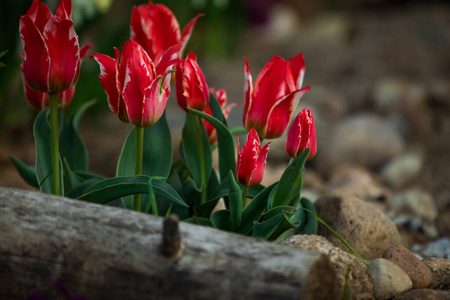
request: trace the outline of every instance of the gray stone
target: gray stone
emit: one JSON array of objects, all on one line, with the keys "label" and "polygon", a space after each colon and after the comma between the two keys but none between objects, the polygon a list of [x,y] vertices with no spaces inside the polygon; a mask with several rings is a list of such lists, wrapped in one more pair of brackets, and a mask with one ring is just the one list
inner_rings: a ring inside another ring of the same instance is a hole
[{"label": "gray stone", "polygon": [[398,193],[394,195],[388,199],[388,204],[393,207],[396,211],[401,212],[411,213],[415,216],[419,217],[425,221],[432,222],[437,218],[438,212],[434,202],[433,196],[429,193],[419,188],[412,188],[405,191]]},{"label": "gray stone", "polygon": [[[369,260],[380,258],[385,249],[393,244],[401,244],[401,238],[396,227],[384,213],[375,206],[356,197],[340,196],[325,196],[319,198],[314,204],[318,215],[333,229],[340,235],[363,257]],[[320,223],[318,229],[318,234],[324,236],[334,244],[344,251],[349,251],[341,242],[330,230]]]},{"label": "gray stone", "polygon": [[411,250],[413,253],[417,253],[426,258],[430,257],[434,257],[446,259],[450,259],[450,237],[443,237],[434,241],[422,244],[416,244],[411,247]]},{"label": "gray stone", "polygon": [[433,257],[431,258],[427,258],[423,260],[423,263],[427,265],[430,269],[433,277],[433,284],[429,287],[433,289],[446,290],[450,290],[450,261],[447,259],[437,258]]},{"label": "gray stone", "polygon": [[[374,297],[374,288],[370,274],[366,266],[355,256],[340,249],[334,245],[325,238],[317,235],[295,235],[284,242],[282,244],[305,250],[315,251],[326,255],[336,273],[337,278],[336,279],[337,286],[335,294],[336,299],[341,299],[345,289],[344,287],[347,283],[347,292],[349,296],[349,299],[370,299]],[[348,280],[346,280],[348,271]]]},{"label": "gray stone", "polygon": [[337,166],[344,163],[353,163],[372,168],[378,168],[404,150],[404,143],[399,134],[386,124],[385,120],[373,114],[361,114],[349,118],[338,124],[330,133],[328,137],[322,144],[321,149],[330,149],[327,151],[318,151],[316,159],[318,169],[326,175]]},{"label": "gray stone", "polygon": [[418,177],[422,169],[423,163],[423,158],[419,153],[411,152],[409,153],[401,154],[395,157],[386,164],[382,169],[380,174],[384,181],[394,188],[398,189],[406,186]]},{"label": "gray stone", "polygon": [[379,258],[372,261],[369,265],[368,269],[372,278],[374,287],[375,295],[376,299],[389,299],[396,295],[400,294],[404,292],[412,289],[413,285],[411,280],[407,274],[399,267],[393,263],[385,259]]}]

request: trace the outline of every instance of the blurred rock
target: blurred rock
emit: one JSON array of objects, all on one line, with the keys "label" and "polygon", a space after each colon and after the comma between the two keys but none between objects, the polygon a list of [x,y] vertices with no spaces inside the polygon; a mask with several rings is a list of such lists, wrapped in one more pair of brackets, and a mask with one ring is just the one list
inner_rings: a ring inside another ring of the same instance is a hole
[{"label": "blurred rock", "polygon": [[[364,258],[370,260],[380,257],[386,248],[394,244],[401,244],[401,239],[398,231],[396,227],[382,211],[373,205],[355,197],[339,196],[325,196],[319,198],[314,204],[318,215],[334,230],[338,233]],[[350,252],[342,243],[330,230],[320,223],[318,229],[318,234],[324,236],[340,249]]]},{"label": "blurred rock", "polygon": [[374,287],[375,295],[375,299],[389,299],[396,295],[400,294],[404,292],[412,289],[413,285],[411,280],[407,274],[399,267],[393,263],[383,258],[379,258],[372,261],[369,265],[368,269],[372,278]]},{"label": "blurred rock", "polygon": [[445,236],[450,237],[450,210],[445,210],[447,211],[440,211],[437,219],[436,224],[438,231],[441,236]]},{"label": "blurred rock", "polygon": [[355,163],[370,168],[375,168],[379,167],[402,152],[404,148],[404,143],[398,133],[386,124],[385,120],[373,114],[361,114],[346,119],[334,128],[327,139],[320,148],[315,159],[319,169],[323,174],[327,174],[337,166],[346,163]]},{"label": "blurred rock", "polygon": [[426,288],[432,285],[433,279],[430,269],[423,262],[407,249],[400,245],[392,245],[383,252],[383,258],[388,260],[392,262],[398,266],[411,278],[414,288]]},{"label": "blurred rock", "polygon": [[[426,243],[413,245],[411,248],[411,251],[418,254],[423,257],[426,258],[434,257],[446,259],[450,259],[450,237],[443,237],[434,241]],[[450,268],[449,271],[450,273]]]},{"label": "blurred rock", "polygon": [[393,188],[397,189],[402,188],[406,186],[417,178],[420,173],[422,169],[423,163],[423,157],[417,153],[412,152],[410,153],[400,154],[392,159],[386,164],[383,167],[380,173],[381,176],[386,183]]},{"label": "blurred rock", "polygon": [[402,192],[394,194],[392,197],[388,198],[388,204],[394,208],[398,212],[403,212],[410,213],[414,216],[418,216],[425,221],[431,222],[435,221],[438,215],[438,212],[431,194],[421,189],[417,188],[412,188]]},{"label": "blurred rock", "polygon": [[450,292],[448,291],[441,291],[429,289],[414,289],[412,290],[407,292],[393,298],[391,299],[396,300],[419,300],[417,299],[424,300],[449,300],[450,298]]},{"label": "blurred rock", "polygon": [[433,284],[429,287],[433,289],[446,290],[450,290],[450,261],[447,259],[433,257],[427,258],[422,261],[428,266],[431,271],[433,279]]},{"label": "blurred rock", "polygon": [[338,195],[355,196],[367,201],[383,201],[390,196],[390,191],[380,183],[375,174],[361,167],[354,165],[342,165],[336,168],[331,174],[328,183],[328,194]]},{"label": "blurred rock", "polygon": [[[312,235],[295,235],[282,243],[286,245],[301,249],[319,252],[327,256],[333,267],[337,276],[336,280],[338,288],[335,292],[336,295],[344,295],[344,287],[347,283],[348,293],[351,299],[368,299],[373,298],[374,293],[374,289],[371,277],[367,268],[358,258],[351,254],[343,251],[335,246],[322,236]],[[349,272],[348,281],[345,280],[349,268]]]}]

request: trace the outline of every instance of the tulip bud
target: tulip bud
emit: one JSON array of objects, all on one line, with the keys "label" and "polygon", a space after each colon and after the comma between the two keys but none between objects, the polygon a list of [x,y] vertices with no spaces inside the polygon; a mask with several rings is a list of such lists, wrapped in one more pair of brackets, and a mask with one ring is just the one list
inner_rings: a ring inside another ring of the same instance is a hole
[{"label": "tulip bud", "polygon": [[260,140],[256,131],[253,127],[249,132],[247,137],[247,141],[241,151],[240,146],[238,138],[238,155],[236,168],[235,175],[238,182],[248,187],[254,186],[258,184],[262,181],[266,164],[267,157],[270,143],[267,143],[261,150]]},{"label": "tulip bud", "polygon": [[180,60],[177,65],[175,74],[177,101],[179,106],[186,111],[189,108],[203,111],[208,106],[210,97],[208,87],[202,71],[197,63],[195,54],[191,51],[185,60]]},{"label": "tulip bud", "polygon": [[286,144],[285,149],[287,154],[293,158],[295,158],[303,151],[309,148],[309,154],[307,160],[311,160],[315,156],[317,152],[317,145],[315,127],[312,111],[308,108],[303,110],[296,116],[288,132]]}]

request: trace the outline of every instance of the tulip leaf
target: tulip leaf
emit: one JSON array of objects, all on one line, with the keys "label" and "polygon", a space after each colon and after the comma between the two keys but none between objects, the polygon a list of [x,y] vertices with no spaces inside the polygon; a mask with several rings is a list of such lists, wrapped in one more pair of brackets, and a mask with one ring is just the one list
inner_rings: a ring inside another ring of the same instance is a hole
[{"label": "tulip leaf", "polygon": [[304,166],[309,153],[309,149],[305,149],[307,150],[302,151],[298,157],[292,160],[282,175],[273,196],[269,202],[269,208],[284,205],[289,205],[291,201],[296,199],[298,196],[302,187],[303,181],[303,176]]},{"label": "tulip leaf", "polygon": [[209,218],[197,217],[193,217],[189,218],[182,221],[185,222],[197,225],[208,226],[212,226],[212,224]]},{"label": "tulip leaf", "polygon": [[211,222],[214,227],[218,229],[227,231],[231,231],[231,215],[229,210],[220,210],[216,212],[211,216]]},{"label": "tulip leaf", "polygon": [[62,122],[61,131],[59,137],[60,155],[64,157],[67,163],[71,170],[76,171],[87,171],[88,167],[88,158],[87,154],[86,149],[76,129],[80,119],[84,112],[90,107],[95,104],[96,100],[91,100],[91,101],[84,103],[68,121]]},{"label": "tulip leaf", "polygon": [[[105,204],[119,198],[126,196],[137,194],[149,194],[149,188],[148,184],[151,177],[143,175],[131,177],[117,177],[103,180],[89,187],[82,196],[77,199],[95,203]],[[157,177],[152,177],[152,184],[155,195],[162,197],[178,205],[188,207],[183,200],[172,187]]]},{"label": "tulip leaf", "polygon": [[260,223],[255,221],[254,225],[253,236],[255,237],[259,237],[263,238],[267,240],[275,240],[286,231],[291,229],[297,227],[296,225],[291,223],[289,220],[293,213],[289,213],[283,210],[280,211],[282,212],[274,216],[266,221]]},{"label": "tulip leaf", "polygon": [[[164,113],[158,122],[153,125],[154,126],[144,128],[143,163],[142,175],[155,176],[159,176],[167,178],[169,174],[172,162],[172,144],[170,130]],[[135,163],[136,149],[135,151],[136,137],[135,128],[133,128],[128,135],[124,143],[119,159],[116,172],[117,176],[130,176],[135,175]],[[132,209],[134,204],[132,196],[121,198],[125,208]],[[141,201],[141,211],[144,211],[148,206],[150,202],[148,195],[143,195]]]},{"label": "tulip leaf", "polygon": [[186,116],[185,124],[182,130],[182,146],[183,156],[193,179],[197,185],[200,189],[208,180],[212,170],[212,159],[210,147],[207,135],[203,123],[197,116],[191,113],[187,113]]},{"label": "tulip leaf", "polygon": [[70,190],[65,193],[65,196],[69,198],[77,199],[82,196],[89,187],[99,182],[100,180],[96,178],[92,178],[90,179],[84,179],[84,181],[77,186],[74,187]]},{"label": "tulip leaf", "polygon": [[306,198],[301,198],[300,203],[301,207],[298,208],[299,211],[307,211],[307,212],[304,217],[302,223],[300,223],[300,225],[295,231],[296,234],[315,234],[317,233],[318,225],[318,221],[313,214],[317,213],[316,212],[314,206],[311,201],[310,201]]},{"label": "tulip leaf", "polygon": [[237,229],[236,232],[246,235],[250,233],[253,227],[254,221],[258,221],[261,217],[267,207],[267,203],[269,195],[276,185],[276,182],[260,192],[249,204],[242,212],[242,218],[241,223]]},{"label": "tulip leaf", "polygon": [[13,156],[10,156],[10,159],[13,164],[21,177],[26,183],[36,188],[39,188],[39,184],[37,180],[36,175],[35,167],[29,166],[27,165],[19,159]]},{"label": "tulip leaf", "polygon": [[[50,109],[46,108],[39,113],[35,120],[33,127],[33,132],[35,140],[36,153],[35,170],[40,189],[43,193],[52,194],[52,177],[51,154],[51,136],[50,127],[47,119],[47,115]],[[60,195],[64,195],[62,166],[61,159],[59,164],[60,170],[59,175],[60,173]]]},{"label": "tulip leaf", "polygon": [[228,176],[230,189],[229,196],[230,213],[231,225],[231,230],[234,231],[238,228],[241,222],[242,218],[242,209],[243,203],[240,186],[236,181],[235,177],[232,171],[230,171]]},{"label": "tulip leaf", "polygon": [[218,143],[219,159],[219,174],[222,181],[227,177],[230,170],[234,172],[236,168],[236,157],[235,153],[234,140],[232,135],[228,128],[219,120],[210,115],[200,111],[194,110],[187,108],[192,112],[197,115],[209,122],[210,124],[216,128],[217,134]]},{"label": "tulip leaf", "polygon": [[67,191],[71,190],[75,187],[81,184],[82,180],[81,178],[80,178],[72,171],[70,166],[68,162],[65,158],[62,158],[63,169],[64,173],[64,190]]}]

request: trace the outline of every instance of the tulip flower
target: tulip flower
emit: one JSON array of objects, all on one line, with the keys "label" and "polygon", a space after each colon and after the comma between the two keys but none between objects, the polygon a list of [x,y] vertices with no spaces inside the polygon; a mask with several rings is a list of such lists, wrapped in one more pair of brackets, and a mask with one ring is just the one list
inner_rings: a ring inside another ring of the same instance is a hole
[{"label": "tulip flower", "polygon": [[[50,104],[49,98],[49,94],[44,92],[39,92],[32,89],[26,84],[23,71],[22,76],[24,84],[24,91],[25,97],[30,107],[36,110],[40,111],[49,106]],[[75,92],[75,84],[69,89],[58,93],[58,106],[59,110],[63,110],[67,108],[71,102]],[[89,49],[92,43],[82,46],[80,51],[80,55],[81,61],[86,56]]]},{"label": "tulip flower", "polygon": [[258,184],[262,181],[266,164],[267,157],[270,143],[267,143],[262,149],[260,144],[260,140],[256,131],[253,127],[249,132],[247,137],[247,141],[241,151],[240,146],[238,138],[238,155],[236,169],[236,178],[239,183],[244,185],[248,187],[254,186]]},{"label": "tulip flower", "polygon": [[293,158],[295,158],[303,151],[309,148],[309,154],[306,160],[311,160],[315,156],[317,152],[317,145],[315,127],[312,111],[308,108],[303,110],[296,116],[288,132],[286,144],[285,149],[287,154]]},{"label": "tulip flower", "polygon": [[195,109],[201,111],[205,110],[209,103],[209,98],[210,96],[207,84],[203,74],[196,60],[196,55],[191,51],[185,60],[181,60],[177,63],[175,76],[176,84],[177,102],[180,107],[187,111],[187,108]]},{"label": "tulip flower", "polygon": [[80,52],[79,39],[75,32],[72,20],[72,13],[71,0],[63,0],[58,3],[55,15],[53,15],[47,6],[40,1],[34,0],[26,15],[20,17],[20,36],[24,52],[18,54],[24,59],[21,67],[24,79],[29,88],[36,91],[50,93],[58,93],[70,89],[77,81],[79,76],[81,60]]},{"label": "tulip flower", "polygon": [[158,62],[164,52],[173,45],[180,43],[183,44],[179,53],[182,58],[182,52],[190,37],[196,22],[199,17],[203,16],[203,14],[199,14],[187,24],[181,33],[179,23],[170,9],[162,4],[154,4],[151,0],[148,5],[141,5],[133,7],[130,26],[131,32],[131,39],[137,41],[147,52],[150,57],[154,62]]},{"label": "tulip flower", "polygon": [[[232,108],[238,104],[236,103],[232,103],[227,105],[227,97],[226,92],[224,89],[220,89],[217,91],[212,87],[211,86],[210,91],[215,96],[218,101],[222,111],[224,117],[227,118]],[[217,133],[215,127],[213,126],[207,121],[203,119],[203,123],[208,136],[209,141],[211,145],[213,145],[217,143]],[[209,104],[204,111],[206,113],[212,116],[213,115]]]},{"label": "tulip flower", "polygon": [[92,56],[100,65],[101,72],[99,76],[100,82],[107,95],[107,100],[110,108],[122,121],[143,127],[147,127],[156,123],[162,115],[165,109],[170,92],[170,77],[168,73],[178,60],[178,54],[181,44],[176,45],[171,47],[165,52],[156,66],[142,47],[137,42],[130,40],[124,44],[121,55],[119,60],[119,50],[115,48],[115,59],[103,54],[94,53]]},{"label": "tulip flower", "polygon": [[290,122],[293,112],[299,101],[306,91],[310,90],[310,87],[301,88],[305,71],[305,65],[302,52],[292,58],[287,62],[282,58],[276,55],[270,60],[259,74],[253,87],[252,78],[248,64],[247,59],[245,59],[245,98],[243,122],[247,131],[254,127],[261,139],[270,139],[282,136]]}]

